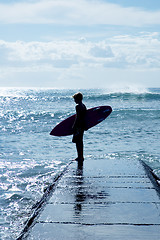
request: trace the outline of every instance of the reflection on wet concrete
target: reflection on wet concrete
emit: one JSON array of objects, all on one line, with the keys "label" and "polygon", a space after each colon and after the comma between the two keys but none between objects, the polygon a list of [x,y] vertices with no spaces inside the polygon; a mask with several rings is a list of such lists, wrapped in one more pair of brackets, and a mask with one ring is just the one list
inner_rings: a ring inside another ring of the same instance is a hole
[{"label": "reflection on wet concrete", "polygon": [[[76,217],[80,216],[81,213],[83,209],[83,205],[86,203],[90,203],[91,199],[93,204],[94,204],[94,199],[97,203],[97,199],[98,200],[106,199],[109,195],[110,194],[103,189],[102,191],[102,186],[98,186],[94,184],[96,183],[90,183],[88,178],[83,176],[83,165],[79,165],[77,164],[76,176],[75,181],[75,203],[74,207],[75,215]],[[97,181],[96,182],[97,184]]]},{"label": "reflection on wet concrete", "polygon": [[77,215],[75,216],[80,215],[80,214],[82,210],[82,205],[86,198],[85,193],[83,190],[83,183],[84,185],[83,178],[83,165],[79,165],[78,163],[77,167],[76,176],[76,184],[77,186],[75,194],[75,207],[74,205],[75,215]]}]

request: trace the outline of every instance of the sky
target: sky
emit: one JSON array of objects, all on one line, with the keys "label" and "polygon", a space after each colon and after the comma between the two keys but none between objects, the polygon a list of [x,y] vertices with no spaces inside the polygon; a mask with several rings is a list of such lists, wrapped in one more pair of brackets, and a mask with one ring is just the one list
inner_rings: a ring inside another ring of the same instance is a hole
[{"label": "sky", "polygon": [[0,0],[0,87],[35,87],[58,88],[113,88],[121,89],[125,88],[136,89],[152,87],[160,87],[160,0],[154,0],[67,0]]}]

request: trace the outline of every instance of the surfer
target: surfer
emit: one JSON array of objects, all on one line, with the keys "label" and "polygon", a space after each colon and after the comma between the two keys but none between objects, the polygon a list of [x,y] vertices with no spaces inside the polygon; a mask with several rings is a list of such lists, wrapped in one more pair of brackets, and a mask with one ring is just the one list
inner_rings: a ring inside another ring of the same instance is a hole
[{"label": "surfer", "polygon": [[72,142],[75,143],[76,143],[77,155],[79,156],[74,160],[77,160],[79,165],[83,165],[84,158],[83,155],[83,137],[85,126],[85,120],[86,110],[87,110],[85,105],[82,103],[83,97],[82,92],[81,94],[80,92],[73,95],[74,100],[77,105],[76,106],[76,117],[73,126],[72,125],[73,131],[73,137]]}]

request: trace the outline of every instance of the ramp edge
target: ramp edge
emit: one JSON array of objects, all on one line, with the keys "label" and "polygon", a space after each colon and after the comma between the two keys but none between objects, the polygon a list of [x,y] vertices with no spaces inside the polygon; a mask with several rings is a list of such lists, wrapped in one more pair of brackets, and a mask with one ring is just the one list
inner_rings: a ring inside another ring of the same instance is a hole
[{"label": "ramp edge", "polygon": [[59,181],[63,176],[67,170],[68,168],[74,160],[71,160],[65,167],[62,172],[61,172],[55,177],[53,181],[44,191],[44,193],[41,199],[36,204],[32,206],[32,209],[34,209],[32,215],[30,216],[25,224],[24,228],[17,239],[15,240],[21,240],[26,239],[27,236],[29,231],[34,225],[36,222],[36,220],[40,214],[44,207],[47,203],[47,202],[51,196],[53,192],[54,192]]}]

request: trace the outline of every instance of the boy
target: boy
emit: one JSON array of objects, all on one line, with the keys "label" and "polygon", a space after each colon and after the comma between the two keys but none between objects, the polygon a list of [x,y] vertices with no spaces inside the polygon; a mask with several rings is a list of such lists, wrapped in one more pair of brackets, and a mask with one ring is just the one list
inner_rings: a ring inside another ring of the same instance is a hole
[{"label": "boy", "polygon": [[80,92],[73,95],[74,100],[77,105],[76,106],[76,117],[75,121],[73,125],[73,137],[72,142],[75,143],[76,143],[76,147],[78,156],[75,160],[77,160],[79,165],[83,165],[84,158],[83,155],[83,136],[85,127],[85,123],[86,107],[82,102],[83,96]]}]

